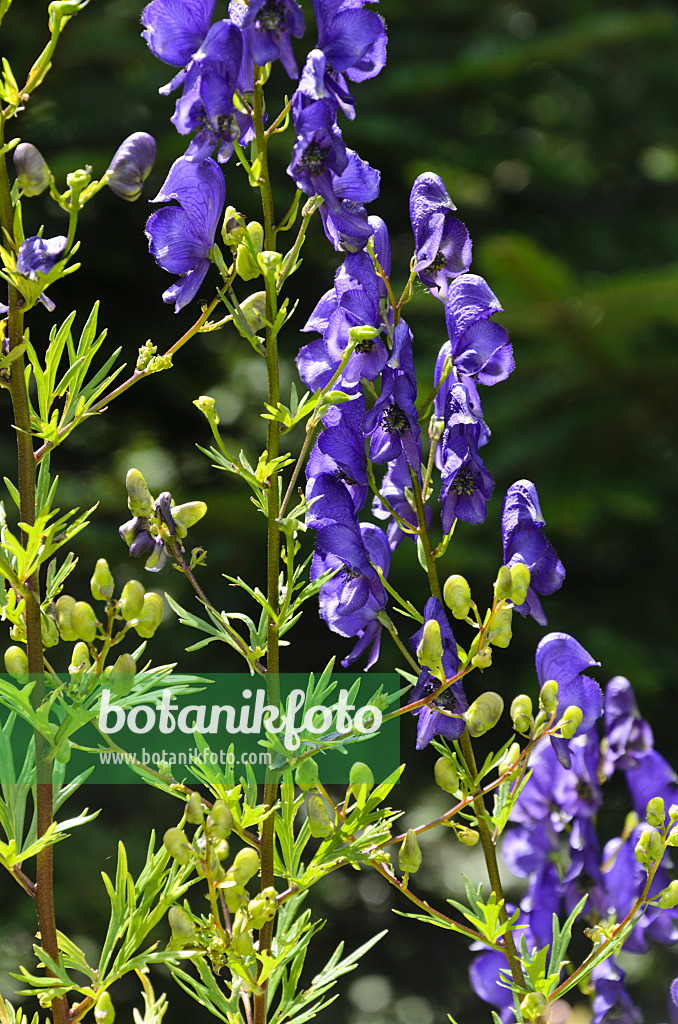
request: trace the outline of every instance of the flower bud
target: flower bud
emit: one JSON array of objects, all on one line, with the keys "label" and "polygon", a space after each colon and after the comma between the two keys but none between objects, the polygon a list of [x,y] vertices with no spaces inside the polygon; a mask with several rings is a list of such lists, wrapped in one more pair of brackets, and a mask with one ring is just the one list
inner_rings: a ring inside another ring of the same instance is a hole
[{"label": "flower bud", "polygon": [[127,582],[122,589],[119,605],[119,609],[123,619],[127,622],[138,617],[143,607],[145,594],[145,589],[143,584],[139,581],[134,579]]},{"label": "flower bud", "polygon": [[434,770],[435,783],[446,793],[453,794],[457,792],[459,788],[459,781],[460,777],[456,766],[452,760],[446,756],[442,756],[435,761]]},{"label": "flower bud", "polygon": [[192,856],[192,851],[188,840],[184,832],[178,827],[168,829],[164,834],[163,842],[170,855],[181,865],[188,864]]},{"label": "flower bud", "polygon": [[316,794],[310,794],[306,799],[305,803],[308,821],[311,834],[314,838],[324,839],[333,834],[334,827],[322,798]]},{"label": "flower bud", "polygon": [[242,884],[228,886],[222,890],[224,901],[230,913],[235,913],[247,903],[249,898],[247,891]]},{"label": "flower bud", "polygon": [[488,641],[490,645],[504,649],[508,647],[512,638],[512,616],[513,612],[512,608],[504,605],[493,616],[490,633],[488,637]]},{"label": "flower bud", "polygon": [[671,804],[669,808],[669,817],[670,821],[674,822],[674,821],[678,820],[678,804]]},{"label": "flower bud", "polygon": [[132,655],[128,653],[125,653],[120,655],[113,666],[111,673],[111,691],[119,696],[127,696],[131,691],[133,687],[136,670],[136,664]]},{"label": "flower bud", "polygon": [[558,705],[558,683],[554,680],[548,680],[542,687],[540,691],[539,700],[540,707],[549,714],[554,713]]},{"label": "flower bud", "polygon": [[264,923],[273,920],[277,911],[277,895],[275,890],[271,885],[263,890],[256,898],[250,901],[247,908],[247,912],[251,919],[251,923],[254,928],[260,929]]},{"label": "flower bud", "polygon": [[246,337],[250,334],[255,333],[264,326],[266,319],[266,292],[260,291],[249,296],[240,304],[240,308],[245,321],[245,325],[242,324],[241,319],[237,313],[234,316],[234,324],[241,336]]},{"label": "flower bud", "polygon": [[421,666],[429,668],[432,674],[440,678],[444,678],[444,671],[442,665],[443,650],[441,636],[440,626],[436,619],[429,619],[423,626],[422,638],[417,649],[417,658]]},{"label": "flower bud", "polygon": [[147,518],[152,514],[154,505],[153,498],[149,490],[145,480],[141,472],[135,468],[131,468],[128,472],[126,478],[126,487],[128,494],[128,507],[133,516]]},{"label": "flower bud", "polygon": [[62,595],[56,600],[55,610],[57,626],[62,639],[71,642],[78,639],[71,625],[71,613],[76,603],[75,598],[69,595]]},{"label": "flower bud", "polygon": [[94,1017],[97,1024],[113,1024],[115,1017],[115,1011],[109,992],[104,990],[97,999],[94,1010]]},{"label": "flower bud", "polygon": [[74,645],[69,668],[69,673],[73,674],[87,671],[91,666],[89,651],[87,645],[80,641]]},{"label": "flower bud", "polygon": [[308,758],[300,763],[295,770],[295,782],[299,788],[305,791],[314,788],[315,785],[319,778],[319,772],[317,763],[312,758]]},{"label": "flower bud", "polygon": [[510,596],[510,599],[514,605],[521,605],[525,602],[530,584],[531,577],[529,568],[524,563],[520,562],[511,566],[510,571],[512,584]]},{"label": "flower bud", "polygon": [[499,570],[494,585],[494,593],[497,600],[503,600],[508,598],[511,592],[513,584],[510,567],[502,565]]},{"label": "flower bud", "polygon": [[465,716],[469,734],[474,738],[482,735],[495,727],[502,715],[504,707],[504,701],[498,693],[489,691],[482,694],[472,703]]},{"label": "flower bud", "polygon": [[404,874],[411,874],[417,872],[422,862],[422,856],[417,837],[414,829],[409,829],[402,843],[399,851],[398,860],[400,871]]},{"label": "flower bud", "polygon": [[275,273],[281,265],[283,257],[282,254],[276,251],[270,251],[264,250],[259,253],[257,257],[258,266],[265,275],[272,271]]},{"label": "flower bud", "polygon": [[565,739],[571,739],[576,733],[583,720],[583,713],[581,708],[576,705],[571,705],[566,708],[560,721],[560,726],[561,736]]},{"label": "flower bud", "polygon": [[521,751],[519,744],[515,742],[510,745],[498,767],[498,771],[500,775],[505,773],[508,769],[518,761]]},{"label": "flower bud", "polygon": [[252,280],[259,276],[261,272],[256,257],[262,251],[264,240],[264,228],[259,222],[253,221],[247,224],[247,233],[254,251],[254,255],[250,246],[245,241],[238,245],[235,262],[237,275],[244,281]]},{"label": "flower bud", "polygon": [[221,861],[225,860],[228,856],[230,847],[227,840],[218,840],[212,847],[213,851],[217,858]]},{"label": "flower bud", "polygon": [[[164,566],[167,560],[167,550],[161,537],[157,537],[154,541],[152,549],[144,565],[145,570],[152,572],[159,572]],[[132,548],[129,552],[132,553]]]},{"label": "flower bud", "polygon": [[548,1005],[547,997],[542,992],[529,992],[524,998],[520,1004],[523,1017],[528,1021],[533,1022],[544,1015]]},{"label": "flower bud", "polygon": [[199,501],[194,501],[172,507],[172,514],[176,530],[176,535],[181,539],[185,538],[190,528],[203,518],[207,510],[207,506],[205,502]]},{"label": "flower bud", "polygon": [[362,762],[355,762],[350,769],[349,780],[349,785],[356,800],[363,792],[366,796],[370,792],[374,785],[374,775],[368,765]]},{"label": "flower bud", "polygon": [[55,619],[43,609],[41,609],[41,634],[43,646],[46,648],[55,647],[59,642],[59,632]]},{"label": "flower bud", "polygon": [[90,581],[90,589],[94,599],[107,601],[111,598],[114,590],[114,580],[106,559],[102,558],[97,561],[93,575]]},{"label": "flower bud", "polygon": [[138,618],[134,624],[134,628],[139,636],[147,639],[154,635],[162,620],[164,608],[162,598],[160,595],[154,592],[147,592],[144,597],[143,606]]},{"label": "flower bud", "polygon": [[491,666],[492,662],[492,654],[491,647],[487,646],[479,650],[472,659],[472,666],[482,671]]},{"label": "flower bud", "polygon": [[242,242],[245,232],[244,219],[234,206],[227,206],[224,213],[221,233],[224,244],[230,248],[233,248]]},{"label": "flower bud", "polygon": [[81,192],[90,184],[92,176],[92,167],[88,165],[84,168],[80,168],[67,174],[66,179],[66,183],[71,192],[77,196]]},{"label": "flower bud", "polygon": [[83,601],[79,601],[75,603],[71,612],[71,626],[77,638],[86,643],[90,643],[95,639],[98,623],[94,610],[88,602]]},{"label": "flower bud", "polygon": [[659,828],[663,828],[665,821],[665,809],[664,800],[660,797],[654,797],[648,802],[646,810],[646,818],[648,825],[655,826]]},{"label": "flower bud", "polygon": [[678,906],[678,880],[673,880],[665,890],[659,894],[658,902],[658,906],[663,909],[670,909]]},{"label": "flower bud", "polygon": [[515,730],[522,734],[526,734],[530,732],[534,724],[532,709],[532,702],[529,696],[524,694],[516,697],[512,702],[510,710],[510,714],[513,724]]},{"label": "flower bud", "polygon": [[33,145],[29,143],[20,143],[13,152],[13,161],[22,195],[26,197],[31,197],[40,194],[49,186],[52,176],[48,165],[39,150]]},{"label": "flower bud", "polygon": [[660,834],[654,829],[644,829],[641,833],[635,848],[635,854],[637,861],[647,867],[662,858],[664,851],[664,846]]},{"label": "flower bud", "polygon": [[156,154],[156,143],[153,137],[145,132],[136,132],[124,140],[117,150],[106,172],[106,183],[117,196],[128,201],[135,201],[140,197],[144,183],[152,169]]},{"label": "flower bud", "polygon": [[456,828],[456,836],[459,842],[466,846],[473,847],[479,842],[480,837],[478,831],[467,827],[463,826]]},{"label": "flower bud", "polygon": [[456,574],[450,576],[445,582],[443,590],[443,596],[445,603],[451,610],[454,618],[461,620],[465,619],[469,613],[471,605],[471,596],[470,587],[466,579],[460,575]]},{"label": "flower bud", "polygon": [[11,646],[5,652],[4,657],[5,669],[8,674],[15,678],[28,674],[28,661],[26,653],[23,649],[17,646]]},{"label": "flower bud", "polygon": [[252,847],[245,847],[238,852],[230,869],[230,874],[235,881],[240,884],[246,884],[259,870],[260,862],[259,855]]},{"label": "flower bud", "polygon": [[172,932],[172,937],[179,946],[187,945],[191,943],[195,934],[196,926],[194,922],[188,914],[182,907],[174,906],[169,910],[168,917],[169,924]]},{"label": "flower bud", "polygon": [[193,792],[187,802],[185,810],[186,820],[191,824],[202,825],[204,816],[201,795],[197,792]]},{"label": "flower bud", "polygon": [[231,811],[222,800],[217,800],[210,811],[207,821],[207,833],[210,839],[223,840],[228,838],[232,831],[234,823],[234,819]]}]

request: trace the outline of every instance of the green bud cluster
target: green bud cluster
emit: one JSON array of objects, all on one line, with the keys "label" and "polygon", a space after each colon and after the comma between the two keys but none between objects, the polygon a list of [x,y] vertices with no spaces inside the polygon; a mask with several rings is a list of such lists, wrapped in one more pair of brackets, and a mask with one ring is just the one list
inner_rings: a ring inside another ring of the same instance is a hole
[{"label": "green bud cluster", "polygon": [[664,844],[661,836],[659,832],[652,828],[649,828],[642,831],[634,851],[636,858],[640,864],[647,868],[662,858],[664,851]]},{"label": "green bud cluster", "polygon": [[523,1017],[527,1021],[533,1022],[540,1018],[543,1018],[548,1006],[548,1001],[546,996],[540,992],[529,992],[523,999],[520,1005]]}]

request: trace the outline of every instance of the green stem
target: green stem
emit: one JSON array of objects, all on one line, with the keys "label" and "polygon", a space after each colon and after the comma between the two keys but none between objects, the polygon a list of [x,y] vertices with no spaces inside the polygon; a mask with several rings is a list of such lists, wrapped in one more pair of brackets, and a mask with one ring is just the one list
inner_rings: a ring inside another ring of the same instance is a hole
[{"label": "green stem", "polygon": [[[259,181],[263,210],[265,251],[274,251],[276,244],[276,231],[267,155],[267,139],[263,125],[263,91],[259,70],[256,66],[254,72],[255,81],[253,102],[257,152],[260,163]],[[267,510],[267,601],[277,615],[279,611],[280,515],[279,474],[275,471],[269,478]],[[279,402],[279,377],[277,337],[269,325],[273,323],[274,297],[271,293],[272,281],[266,278],[266,321],[265,336],[268,385],[268,404],[276,409]],[[267,631],[267,702],[275,707],[280,705],[279,666],[279,631],[277,619],[269,615]],[[271,811],[261,826],[261,860],[260,877],[262,890],[274,884],[275,813]],[[265,1024],[267,1013],[267,985],[263,984],[254,998],[253,1024]],[[268,420],[267,449],[269,463],[278,457],[280,430],[277,420]],[[278,798],[277,775],[267,769],[262,802],[272,809]],[[259,932],[259,953],[271,950],[273,922],[267,922]]]},{"label": "green stem", "polygon": [[[474,798],[474,808],[478,822],[478,827],[491,885],[498,901],[503,901],[499,915],[501,923],[508,923],[508,918],[495,849],[487,822],[487,813],[483,797],[479,792]],[[432,595],[442,603],[442,594],[426,519],[422,493],[416,473],[411,469],[413,490],[419,525],[419,536],[423,550]],[[504,951],[514,982],[522,988],[526,985],[511,930],[507,929],[505,936],[505,947]],[[470,736],[465,728],[460,740],[461,749],[469,771],[475,783],[478,774]]]},{"label": "green stem", "polygon": [[[30,409],[25,377],[24,358],[21,354],[11,363],[9,386],[16,430],[21,521],[30,526],[34,525],[36,516],[35,501],[36,470],[30,420]],[[60,961],[57,938],[53,894],[53,847],[49,847],[37,855],[35,897],[41,945],[56,963]],[[40,604],[40,582],[37,570],[25,583],[27,591],[25,610],[28,668],[30,676],[37,681],[30,698],[35,708],[44,700],[45,692]],[[52,763],[47,754],[49,748],[45,739],[36,731],[34,738],[36,761],[36,815],[38,840],[50,828],[53,818]],[[22,344],[24,331],[23,297],[10,285],[7,333],[11,350]],[[0,220],[6,236],[13,239],[13,210],[5,158],[0,160]],[[66,1024],[68,1017],[68,1003],[63,997],[51,1003],[54,1024]],[[0,123],[0,146],[4,141],[4,123]],[[27,537],[22,532],[22,544],[27,544]]]}]

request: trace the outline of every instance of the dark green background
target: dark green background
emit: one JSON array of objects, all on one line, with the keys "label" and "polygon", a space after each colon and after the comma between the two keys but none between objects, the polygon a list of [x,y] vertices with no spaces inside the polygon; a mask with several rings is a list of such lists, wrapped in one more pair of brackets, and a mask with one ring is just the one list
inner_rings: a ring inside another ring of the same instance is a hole
[{"label": "dark green background", "polygon": [[[484,603],[501,557],[499,514],[504,488],[523,476],[536,481],[551,538],[568,570],[564,588],[545,603],[551,629],[570,631],[601,663],[600,682],[620,672],[632,680],[664,754],[672,755],[676,560],[674,516],[678,475],[675,438],[676,324],[678,320],[678,128],[676,124],[678,13],[674,4],[601,0],[534,0],[527,2],[432,0],[425,4],[386,0],[379,7],[389,26],[389,61],[380,78],[355,87],[358,118],[344,127],[345,140],[382,172],[382,194],[371,208],[387,220],[393,240],[395,282],[404,282],[412,247],[407,207],[412,180],[425,168],[440,172],[474,240],[473,271],[484,274],[507,310],[500,319],[512,335],[517,369],[508,382],[482,394],[492,438],[484,454],[498,485],[484,527],[460,526],[441,570],[467,574],[479,603]],[[243,340],[226,330],[196,340],[177,358],[176,371],[150,379],[119,401],[113,413],[77,433],[54,457],[69,503],[101,505],[80,545],[83,598],[95,559],[105,553],[120,583],[142,569],[130,564],[115,531],[126,515],[123,479],[130,464],[145,470],[153,490],[171,489],[177,501],[204,498],[210,512],[189,538],[210,552],[202,580],[218,606],[251,611],[244,596],[221,580],[221,572],[264,584],[263,526],[243,488],[213,470],[193,446],[210,443],[204,420],[191,403],[200,394],[214,394],[230,447],[255,452],[265,430],[259,412],[264,386],[263,367]],[[153,196],[183,144],[168,122],[174,102],[156,94],[172,72],[152,59],[139,37],[140,5],[123,0],[94,3],[68,27],[47,83],[30,103],[17,132],[40,147],[58,176],[88,162],[101,174],[119,142],[133,130],[151,131],[158,140],[158,162],[145,194]],[[394,920],[380,882],[362,875],[329,882],[318,908],[332,919],[319,942],[331,950],[341,934],[353,945],[384,925],[393,933],[369,955],[363,972],[390,977],[342,998],[330,1019],[375,1024],[388,1020],[489,1019],[466,990],[463,943],[423,926]],[[176,316],[159,299],[171,279],[151,263],[144,240],[145,202],[127,206],[108,193],[85,210],[81,231],[83,269],[53,291],[59,323],[77,303],[83,320],[94,298],[102,299],[101,321],[131,365],[147,337],[163,350],[192,322],[193,309]],[[79,859],[57,850],[59,921],[95,933],[102,929],[102,891],[97,872],[121,832],[134,846],[138,830],[175,824],[177,808],[142,798],[137,788],[113,801],[96,793],[90,801],[105,812],[76,839]],[[294,355],[306,338],[297,333],[320,293],[330,286],[337,259],[317,230],[304,253],[300,305],[283,343],[285,389],[294,377]],[[499,653],[487,684],[508,696],[534,688],[533,651],[543,630],[521,619],[511,649]],[[3,27],[6,52],[20,79],[44,38],[42,4],[16,1]],[[445,331],[441,305],[420,291],[408,311],[424,389]],[[241,666],[213,646],[188,657],[181,652],[194,639],[169,625],[156,638],[153,657],[200,671],[234,671]],[[330,636],[311,610],[292,634],[295,671],[322,669],[331,645],[343,657],[351,643]],[[461,858],[472,871],[477,859],[446,834],[426,848],[421,883],[435,893],[451,883]],[[663,981],[677,974],[675,956],[664,949],[656,960],[635,967],[648,1020],[665,1020]],[[433,751],[416,754],[401,793],[412,808],[406,823],[416,824],[441,803],[428,791]],[[411,551],[401,549],[391,572],[395,586],[423,605],[426,582]],[[25,205],[25,227],[56,235],[65,227],[42,196]],[[254,194],[228,166],[228,200],[254,218]],[[192,599],[176,573],[150,579],[184,603]],[[53,319],[37,313],[30,330],[38,348]],[[283,173],[290,147],[286,136],[272,162]],[[14,474],[10,439],[2,453],[3,472]],[[384,642],[384,670],[399,664],[393,648]],[[277,68],[273,88],[291,88]],[[427,1002],[404,1003],[415,992]],[[24,906],[24,930],[34,927]]]}]

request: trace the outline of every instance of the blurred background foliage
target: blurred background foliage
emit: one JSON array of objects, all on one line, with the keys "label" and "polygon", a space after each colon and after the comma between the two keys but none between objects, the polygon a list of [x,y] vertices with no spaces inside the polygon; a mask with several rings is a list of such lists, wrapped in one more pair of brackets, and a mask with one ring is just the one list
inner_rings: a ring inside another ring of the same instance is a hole
[{"label": "blurred background foliage", "polygon": [[[678,85],[678,12],[673,4],[640,0],[427,0],[383,0],[380,8],[389,26],[389,60],[380,78],[355,87],[358,117],[343,126],[346,141],[383,174],[381,195],[371,208],[389,224],[394,248],[394,281],[404,283],[412,247],[407,198],[415,175],[428,168],[441,174],[475,242],[472,270],[485,276],[503,304],[517,366],[509,382],[482,393],[486,417],[493,433],[485,458],[498,483],[485,526],[459,528],[440,571],[466,573],[480,605],[486,600],[501,557],[499,518],[503,490],[521,476],[536,481],[551,538],[569,572],[563,590],[545,602],[550,628],[570,632],[601,662],[600,683],[618,673],[630,677],[665,755],[675,747],[671,692],[675,673],[675,508],[678,489],[675,400],[678,365],[678,126],[673,115]],[[209,430],[191,402],[202,393],[214,395],[229,448],[253,453],[266,434],[259,412],[265,392],[264,365],[232,330],[226,329],[196,339],[178,355],[175,371],[154,376],[118,401],[111,413],[72,436],[53,458],[68,504],[100,503],[91,527],[81,538],[82,594],[95,559],[105,553],[120,583],[143,571],[129,562],[116,530],[127,516],[123,480],[131,464],[145,472],[152,490],[171,489],[177,501],[205,498],[210,513],[189,539],[209,550],[202,581],[218,607],[251,610],[221,572],[263,583],[263,521],[252,513],[247,493],[196,451],[195,443],[209,444]],[[40,147],[58,178],[86,163],[101,175],[120,141],[134,130],[150,131],[158,141],[158,160],[145,194],[152,197],[184,145],[168,121],[174,103],[156,92],[172,73],[153,59],[139,37],[141,5],[133,0],[108,0],[93,4],[67,27],[48,81],[26,109],[16,133]],[[148,337],[163,350],[193,322],[195,307],[176,316],[159,298],[171,280],[151,262],[144,239],[145,202],[127,206],[108,193],[87,207],[82,219],[82,269],[53,291],[57,312],[31,318],[34,344],[77,305],[82,322],[96,298],[113,347],[121,346],[129,366]],[[432,929],[398,924],[327,1018],[367,1024],[488,1017],[468,991],[461,944]],[[174,825],[178,810],[133,787],[91,796],[105,813],[76,839],[77,855],[57,850],[58,904],[61,926],[95,933],[102,926],[98,864],[112,853],[118,832],[143,847],[147,828]],[[351,946],[392,921],[390,896],[378,878],[333,876],[318,901],[320,913],[331,916],[322,941],[328,952],[345,933]],[[329,287],[339,259],[317,229],[304,252],[299,307],[283,342],[283,395],[295,377],[294,356],[307,337],[297,334],[320,294]],[[17,0],[3,26],[5,52],[20,79],[47,35],[44,4]],[[488,685],[508,696],[534,687],[533,652],[543,630],[520,620],[511,649],[499,652]],[[476,857],[447,834],[431,838],[417,882],[431,894],[457,884],[458,870],[480,871]],[[435,354],[446,335],[442,306],[419,290],[406,315],[414,333],[424,393],[429,387]],[[406,824],[418,824],[444,797],[429,793],[434,752],[412,756],[414,725],[403,727],[403,753],[412,763],[401,793],[411,808]],[[665,1018],[663,978],[677,975],[675,954],[665,949],[655,958],[626,958],[649,1021]],[[351,644],[329,636],[312,609],[290,637],[295,646],[289,670],[320,670],[332,642],[341,657]],[[182,654],[193,638],[169,624],[151,649],[155,658],[208,672],[240,668],[224,650]],[[423,605],[427,586],[412,551],[401,548],[391,575],[397,588]],[[25,205],[26,232],[60,233],[64,222],[41,196]],[[253,193],[229,165],[226,200],[254,219]],[[284,136],[272,155],[284,208],[290,136]],[[169,590],[183,604],[192,600],[181,578],[174,572],[145,582]],[[1,924],[0,959],[13,958],[22,940],[14,925]],[[272,78],[272,111],[291,87],[277,67]],[[3,473],[15,474],[12,446],[6,441],[1,453]],[[29,907],[16,905],[27,943],[33,926]],[[175,995],[173,1021],[191,1012]],[[383,668],[399,663],[385,641]]]}]

